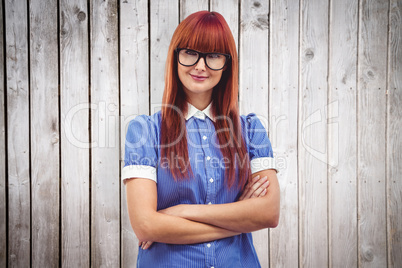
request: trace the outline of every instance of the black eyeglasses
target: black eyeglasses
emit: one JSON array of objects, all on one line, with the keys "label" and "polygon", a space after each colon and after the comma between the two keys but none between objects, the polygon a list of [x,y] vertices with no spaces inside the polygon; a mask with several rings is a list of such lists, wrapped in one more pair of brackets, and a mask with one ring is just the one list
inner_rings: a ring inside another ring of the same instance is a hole
[{"label": "black eyeglasses", "polygon": [[231,59],[229,54],[211,52],[213,53],[204,53],[196,51],[191,49],[181,48],[175,48],[178,55],[178,60],[181,65],[188,67],[192,66],[198,63],[199,59],[202,57],[205,63],[209,69],[217,71],[223,69],[227,63]]}]

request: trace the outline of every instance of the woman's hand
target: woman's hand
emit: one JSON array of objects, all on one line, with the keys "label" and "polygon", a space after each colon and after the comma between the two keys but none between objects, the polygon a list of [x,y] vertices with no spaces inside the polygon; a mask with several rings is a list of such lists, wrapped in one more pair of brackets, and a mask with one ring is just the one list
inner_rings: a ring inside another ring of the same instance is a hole
[{"label": "woman's hand", "polygon": [[252,180],[248,182],[239,198],[239,202],[241,200],[248,199],[256,197],[260,197],[265,196],[266,192],[267,194],[267,189],[269,185],[269,181],[267,177],[265,176],[260,178],[259,174],[252,179]]},{"label": "woman's hand", "polygon": [[149,248],[150,248],[153,243],[152,241],[139,241],[138,247],[139,246],[141,246],[142,249],[145,250]]}]

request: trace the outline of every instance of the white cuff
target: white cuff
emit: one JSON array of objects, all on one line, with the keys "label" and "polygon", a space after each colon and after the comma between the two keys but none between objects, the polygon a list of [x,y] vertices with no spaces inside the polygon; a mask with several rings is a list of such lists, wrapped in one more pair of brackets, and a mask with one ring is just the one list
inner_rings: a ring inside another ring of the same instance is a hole
[{"label": "white cuff", "polygon": [[156,182],[157,182],[156,169],[156,168],[152,166],[142,165],[131,165],[123,167],[122,172],[122,179],[124,183],[126,179],[135,178],[144,178],[152,180]]},{"label": "white cuff", "polygon": [[270,169],[275,169],[277,173],[278,171],[275,166],[275,159],[272,157],[258,157],[260,158],[255,158],[250,161],[251,172],[252,174],[263,170]]}]

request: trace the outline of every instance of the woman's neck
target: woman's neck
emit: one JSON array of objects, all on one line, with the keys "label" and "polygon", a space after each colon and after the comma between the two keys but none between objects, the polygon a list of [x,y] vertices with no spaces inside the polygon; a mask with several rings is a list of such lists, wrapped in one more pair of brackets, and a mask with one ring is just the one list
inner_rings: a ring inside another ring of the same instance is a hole
[{"label": "woman's neck", "polygon": [[203,110],[210,104],[211,100],[206,101],[208,102],[203,102],[196,100],[195,101],[193,100],[188,101],[196,108],[201,111]]},{"label": "woman's neck", "polygon": [[188,102],[194,106],[196,108],[201,111],[205,109],[211,102],[212,98],[212,91],[208,92],[206,92],[195,94],[190,93],[192,92],[186,92],[187,94],[187,98]]}]

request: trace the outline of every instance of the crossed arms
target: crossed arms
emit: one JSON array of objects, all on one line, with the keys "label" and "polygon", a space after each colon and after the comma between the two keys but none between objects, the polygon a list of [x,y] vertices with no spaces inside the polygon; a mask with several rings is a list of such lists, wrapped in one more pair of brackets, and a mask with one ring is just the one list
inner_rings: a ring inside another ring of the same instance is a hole
[{"label": "crossed arms", "polygon": [[[174,244],[187,244],[200,243],[233,236],[242,233],[246,233],[266,228],[273,228],[277,226],[279,219],[280,197],[279,185],[275,170],[269,169],[252,174],[254,179],[246,186],[238,202],[224,204],[202,205],[177,205],[157,212],[157,192],[156,183],[148,179],[135,178],[128,180],[126,184],[128,211],[131,224],[139,241],[149,241]],[[269,187],[267,187],[266,181],[269,181]]]}]

